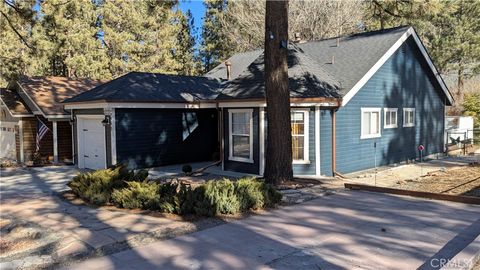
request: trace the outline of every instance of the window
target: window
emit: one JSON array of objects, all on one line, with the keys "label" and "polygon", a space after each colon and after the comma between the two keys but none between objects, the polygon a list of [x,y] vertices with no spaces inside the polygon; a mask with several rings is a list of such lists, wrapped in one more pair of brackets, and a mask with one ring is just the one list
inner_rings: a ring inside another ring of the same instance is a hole
[{"label": "window", "polygon": [[398,109],[396,108],[385,108],[384,111],[384,128],[397,128],[397,115]]},{"label": "window", "polygon": [[309,154],[308,143],[308,110],[291,110],[291,118],[292,140],[292,151],[293,163],[309,163],[308,152]]},{"label": "window", "polygon": [[373,138],[381,136],[380,127],[381,108],[361,108],[361,139]]},{"label": "window", "polygon": [[411,127],[415,126],[415,108],[404,108],[403,111],[403,126],[406,127]]},{"label": "window", "polygon": [[252,117],[253,109],[235,109],[233,110],[229,110],[229,132],[230,136],[229,141],[229,160],[253,163],[253,159],[252,154],[253,150],[252,131]]}]

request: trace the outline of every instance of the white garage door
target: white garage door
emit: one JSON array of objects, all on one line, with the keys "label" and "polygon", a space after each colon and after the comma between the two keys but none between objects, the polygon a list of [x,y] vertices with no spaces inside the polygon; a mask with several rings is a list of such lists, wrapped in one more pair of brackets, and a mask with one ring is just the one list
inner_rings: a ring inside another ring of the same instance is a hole
[{"label": "white garage door", "polygon": [[15,131],[15,122],[0,122],[0,158],[15,159],[16,159],[16,154]]},{"label": "white garage door", "polygon": [[106,159],[105,136],[105,129],[101,121],[103,120],[103,116],[77,116],[77,121],[78,149],[79,149],[78,156],[79,160],[78,164],[79,168],[100,169],[106,168]]}]

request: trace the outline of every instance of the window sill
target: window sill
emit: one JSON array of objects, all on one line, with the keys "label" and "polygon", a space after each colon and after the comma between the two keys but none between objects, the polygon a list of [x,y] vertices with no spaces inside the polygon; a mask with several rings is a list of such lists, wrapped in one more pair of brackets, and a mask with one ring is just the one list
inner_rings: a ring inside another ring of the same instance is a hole
[{"label": "window sill", "polygon": [[389,129],[398,128],[398,126],[396,125],[391,125],[389,126],[384,126],[384,129]]},{"label": "window sill", "polygon": [[403,127],[415,127],[415,125],[413,124],[409,124],[407,125],[403,125]]},{"label": "window sill", "polygon": [[230,157],[227,159],[231,161],[241,162],[248,163],[252,163],[253,165],[254,161],[253,159],[242,158],[240,157]]},{"label": "window sill", "polygon": [[311,164],[310,160],[293,160],[292,164],[297,165],[303,165],[301,164],[306,165]]},{"label": "window sill", "polygon": [[381,137],[381,134],[375,134],[371,135],[363,135],[359,138],[362,139],[368,139],[377,138]]}]

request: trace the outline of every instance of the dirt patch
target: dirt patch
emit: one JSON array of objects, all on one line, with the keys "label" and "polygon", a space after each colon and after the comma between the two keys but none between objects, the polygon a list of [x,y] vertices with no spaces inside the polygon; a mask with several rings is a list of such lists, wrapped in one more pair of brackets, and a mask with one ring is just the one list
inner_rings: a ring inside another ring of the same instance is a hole
[{"label": "dirt patch", "polygon": [[418,191],[455,195],[475,196],[480,198],[480,166],[466,166],[462,168],[455,168],[448,170],[442,170],[431,172],[424,176],[414,179],[400,180],[390,187],[395,188]]},{"label": "dirt patch", "polygon": [[0,239],[0,261],[6,261],[25,257],[26,255],[31,256],[39,256],[48,255],[59,240],[60,240],[61,236],[47,229],[41,227],[36,224],[17,219],[11,216],[2,215],[0,218],[0,232],[2,237]]}]

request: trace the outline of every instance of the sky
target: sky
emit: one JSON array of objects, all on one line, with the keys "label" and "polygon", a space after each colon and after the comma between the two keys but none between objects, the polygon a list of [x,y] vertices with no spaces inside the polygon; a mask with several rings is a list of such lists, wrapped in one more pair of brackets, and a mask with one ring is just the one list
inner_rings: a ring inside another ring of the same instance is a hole
[{"label": "sky", "polygon": [[194,19],[194,25],[196,29],[197,37],[196,36],[197,43],[199,42],[200,38],[201,30],[203,23],[203,18],[205,11],[205,7],[203,1],[199,0],[181,0],[179,4],[181,10],[185,13],[189,10],[191,11]]}]

